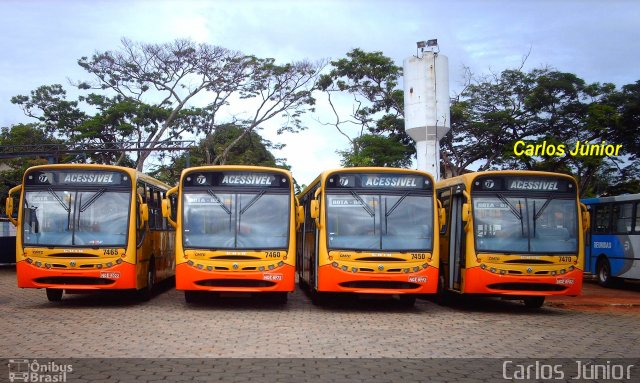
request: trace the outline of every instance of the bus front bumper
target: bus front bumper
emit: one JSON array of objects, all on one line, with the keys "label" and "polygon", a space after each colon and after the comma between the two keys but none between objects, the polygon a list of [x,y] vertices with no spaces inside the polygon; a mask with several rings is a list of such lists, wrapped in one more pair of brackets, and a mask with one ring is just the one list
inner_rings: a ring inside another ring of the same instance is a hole
[{"label": "bus front bumper", "polygon": [[404,272],[395,273],[375,272],[354,272],[333,266],[330,264],[319,267],[318,272],[318,292],[345,292],[365,294],[386,294],[390,295],[399,294],[433,294],[437,292],[438,278],[438,269],[430,266],[417,272],[404,273]]},{"label": "bus front bumper", "polygon": [[176,290],[197,291],[236,292],[293,292],[295,285],[295,270],[294,266],[286,264],[267,271],[211,271],[204,269],[199,269],[186,263],[182,263],[176,266]]},{"label": "bus front bumper", "polygon": [[136,270],[135,265],[124,262],[107,268],[75,269],[64,269],[52,267],[48,268],[41,262],[41,266],[37,266],[35,262],[30,264],[26,261],[21,261],[16,264],[16,271],[19,288],[47,288],[77,290],[125,289],[136,289]]},{"label": "bus front bumper", "polygon": [[464,276],[465,280],[464,293],[496,295],[527,296],[575,296],[579,295],[582,289],[583,277],[583,271],[578,269],[559,275],[552,276],[548,275],[540,276],[528,275],[503,275],[484,270],[479,267],[467,269]]}]

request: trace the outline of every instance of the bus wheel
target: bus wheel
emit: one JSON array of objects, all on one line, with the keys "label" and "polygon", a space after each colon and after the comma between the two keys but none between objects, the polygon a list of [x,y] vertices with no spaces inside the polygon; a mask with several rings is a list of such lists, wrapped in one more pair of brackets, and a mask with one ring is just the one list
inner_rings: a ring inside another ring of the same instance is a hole
[{"label": "bus wheel", "polygon": [[52,302],[56,302],[61,301],[63,294],[64,289],[58,289],[46,288],[46,293],[48,300]]},{"label": "bus wheel", "polygon": [[146,277],[147,282],[146,286],[139,292],[141,300],[146,301],[150,300],[153,295],[153,291],[155,283],[156,278],[155,271],[155,267],[153,267],[153,259],[151,259],[147,273],[147,279]]},{"label": "bus wheel", "polygon": [[444,275],[440,275],[438,281],[438,286],[437,291],[434,297],[434,300],[436,304],[441,305],[446,305],[449,303],[450,299],[450,294],[446,289],[445,284]]},{"label": "bus wheel", "polygon": [[540,308],[544,305],[545,297],[543,296],[534,296],[532,297],[528,297],[524,298],[524,305],[528,308]]},{"label": "bus wheel", "polygon": [[403,307],[410,308],[414,306],[416,301],[416,296],[414,295],[399,295],[399,301],[401,306]]},{"label": "bus wheel", "polygon": [[613,284],[613,279],[614,279],[611,275],[611,268],[609,262],[606,258],[599,259],[596,267],[598,284],[604,287],[612,287],[614,283]]}]

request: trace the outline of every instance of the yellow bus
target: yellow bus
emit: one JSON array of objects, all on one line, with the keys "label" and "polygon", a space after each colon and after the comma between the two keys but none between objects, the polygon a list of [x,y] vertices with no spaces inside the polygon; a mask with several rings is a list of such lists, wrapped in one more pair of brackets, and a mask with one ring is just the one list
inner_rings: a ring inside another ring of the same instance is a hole
[{"label": "yellow bus", "polygon": [[556,295],[576,296],[581,292],[584,266],[584,250],[583,233],[589,225],[589,216],[585,206],[580,204],[577,184],[573,178],[567,175],[545,172],[523,171],[487,171],[471,173],[439,181],[437,185],[437,196],[446,211],[446,221],[440,233],[440,257],[439,298],[445,298],[448,293],[479,294],[523,300],[527,307],[542,307],[545,296]]},{"label": "yellow bus", "polygon": [[296,208],[293,181],[290,172],[282,169],[252,166],[235,166],[225,165],[187,168],[182,172],[179,185],[168,191],[168,197],[163,204],[163,213],[177,229],[176,246],[176,289],[184,291],[186,302],[194,302],[203,292],[228,293],[260,293],[284,304],[290,292],[294,291]]},{"label": "yellow bus", "polygon": [[305,220],[298,233],[297,267],[300,286],[310,291],[312,300],[316,303],[324,301],[330,293],[344,293],[397,295],[401,302],[409,307],[413,305],[417,295],[436,293],[438,278],[438,213],[433,177],[427,173],[414,170],[389,168],[362,167],[326,171],[319,175],[298,197],[305,212]]},{"label": "yellow bus", "polygon": [[[85,292],[106,289],[137,289],[142,298],[149,299],[155,283],[173,276],[175,268],[174,256],[175,232],[161,216],[161,202],[169,186],[130,168],[104,165],[74,164],[32,166],[25,172],[22,184],[10,189],[6,204],[7,215],[16,227],[16,265],[18,286],[22,288],[45,288],[49,301],[61,301],[64,292]],[[14,194],[18,202],[17,218],[14,218]]]}]

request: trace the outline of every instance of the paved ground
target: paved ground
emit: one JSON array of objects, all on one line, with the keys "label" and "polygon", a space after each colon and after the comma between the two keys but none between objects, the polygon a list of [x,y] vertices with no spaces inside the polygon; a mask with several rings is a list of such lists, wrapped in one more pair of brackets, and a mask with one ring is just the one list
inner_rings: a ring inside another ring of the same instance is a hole
[{"label": "paved ground", "polygon": [[[182,292],[166,287],[150,301],[141,303],[123,293],[80,295],[65,295],[62,302],[49,303],[43,290],[16,288],[14,269],[3,266],[0,270],[0,319],[5,330],[0,338],[0,358],[317,358],[371,358],[379,366],[382,358],[398,358],[410,364],[405,358],[454,358],[452,366],[462,358],[640,358],[640,306],[570,305],[563,299],[552,300],[540,310],[527,310],[521,303],[492,300],[463,300],[446,307],[419,299],[414,308],[406,309],[393,302],[380,300],[344,300],[329,306],[317,307],[298,289],[284,306],[254,298],[226,298],[186,305]],[[634,288],[606,292],[639,299],[640,292]],[[374,373],[360,366],[366,359],[360,359],[357,366],[362,373]],[[299,359],[311,366],[318,359]],[[585,292],[601,288],[588,283]],[[241,359],[234,359],[235,370],[241,368]],[[331,363],[313,368],[331,370]],[[369,380],[386,382],[377,375]],[[0,369],[0,382],[5,377]]]}]

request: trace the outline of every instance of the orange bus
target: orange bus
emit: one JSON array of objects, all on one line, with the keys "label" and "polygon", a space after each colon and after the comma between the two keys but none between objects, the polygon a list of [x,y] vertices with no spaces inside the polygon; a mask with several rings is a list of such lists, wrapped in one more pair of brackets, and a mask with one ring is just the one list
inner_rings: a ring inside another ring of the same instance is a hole
[{"label": "orange bus", "polygon": [[[130,289],[139,291],[142,298],[150,299],[154,283],[174,276],[174,232],[161,215],[161,202],[169,186],[130,168],[105,165],[71,164],[33,166],[25,172],[22,184],[10,189],[6,204],[7,215],[16,227],[16,264],[18,288],[45,288],[49,301],[61,301],[64,291],[75,292],[111,289]],[[17,218],[12,217],[14,213],[14,197],[19,193]]]},{"label": "orange bus", "polygon": [[226,293],[260,293],[284,304],[290,292],[294,290],[296,207],[292,175],[284,169],[252,166],[224,166],[195,167],[186,169],[182,172],[179,185],[168,192],[168,197],[163,204],[163,213],[177,229],[176,262],[176,289],[184,291],[186,302],[194,302],[203,292]]},{"label": "orange bus", "polygon": [[299,282],[302,288],[310,290],[312,300],[316,302],[325,300],[330,293],[397,295],[402,304],[413,306],[417,295],[435,293],[437,289],[439,260],[438,231],[438,210],[433,178],[426,172],[404,169],[369,167],[329,170],[319,175],[298,197],[306,213],[304,223],[298,233],[297,258]]},{"label": "orange bus", "polygon": [[589,226],[589,216],[585,206],[580,203],[577,184],[573,178],[567,175],[546,172],[524,171],[488,171],[470,173],[439,181],[437,185],[437,195],[446,212],[446,221],[440,233],[440,256],[439,297],[444,298],[447,293],[490,295],[523,300],[527,307],[541,307],[546,296],[555,295],[576,296],[581,292],[584,266],[584,232]]}]

